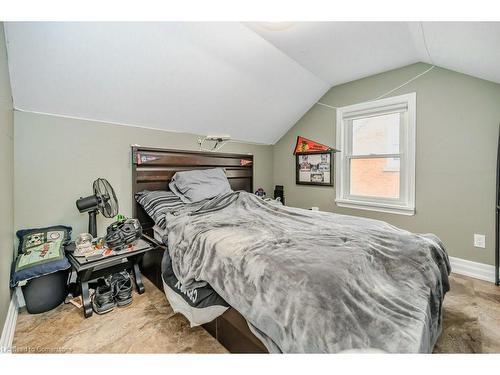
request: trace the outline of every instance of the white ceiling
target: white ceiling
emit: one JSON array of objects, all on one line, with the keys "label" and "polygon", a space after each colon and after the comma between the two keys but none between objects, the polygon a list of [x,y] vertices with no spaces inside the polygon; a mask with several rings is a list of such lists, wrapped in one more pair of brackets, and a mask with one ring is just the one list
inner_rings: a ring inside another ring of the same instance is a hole
[{"label": "white ceiling", "polygon": [[434,64],[453,70],[480,78],[500,83],[500,22],[463,22],[435,23],[430,22],[422,24],[430,55]]},{"label": "white ceiling", "polygon": [[270,30],[267,24],[257,23],[251,23],[245,24],[250,28],[326,82],[332,86],[414,63],[419,61],[414,46],[411,33],[407,23],[386,22],[306,22],[302,23],[289,24],[287,28],[280,31]]},{"label": "white ceiling", "polygon": [[18,109],[162,129],[203,134],[229,134],[236,139],[272,144],[321,97],[328,88],[327,84],[240,23],[7,23],[6,28],[8,43],[8,54],[14,105]]},{"label": "white ceiling", "polygon": [[332,86],[420,61],[426,62],[500,83],[500,23],[331,22],[305,23],[282,23],[6,23],[6,35],[14,105],[17,109],[153,128],[202,134],[225,133],[236,139],[273,144]]},{"label": "white ceiling", "polygon": [[500,22],[320,22],[305,22],[303,23],[285,23],[281,29],[274,28],[265,23],[247,23],[246,25],[323,80],[333,86],[421,61],[429,63],[470,75],[500,83]]}]

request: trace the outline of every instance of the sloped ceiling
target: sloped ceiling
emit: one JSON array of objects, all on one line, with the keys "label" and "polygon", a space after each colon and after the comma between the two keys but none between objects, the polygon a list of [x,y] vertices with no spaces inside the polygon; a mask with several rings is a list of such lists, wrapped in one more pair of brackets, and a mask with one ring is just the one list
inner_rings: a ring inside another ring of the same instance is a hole
[{"label": "sloped ceiling", "polygon": [[328,88],[327,84],[252,31],[240,23],[7,23],[7,32],[9,65],[15,107],[22,110],[48,113],[118,123],[199,134],[229,134],[235,139],[272,144],[312,106]]},{"label": "sloped ceiling", "polygon": [[270,144],[275,142],[332,86],[421,61],[500,83],[500,23],[329,22],[307,23],[6,23],[6,34],[14,105],[17,109],[167,130],[204,134],[229,134],[235,139]]},{"label": "sloped ceiling", "polygon": [[250,23],[246,25],[326,82],[331,86],[347,82],[378,73],[418,62],[418,59],[410,30],[407,23],[385,22],[303,22],[305,23],[290,24],[286,27],[277,31],[261,23]]},{"label": "sloped ceiling", "polygon": [[448,23],[425,23],[422,25],[427,43],[431,59],[425,58],[425,52],[420,47],[420,54],[421,60],[463,73],[494,82],[500,83],[500,22],[452,22]]},{"label": "sloped ceiling", "polygon": [[326,82],[333,86],[421,61],[495,82],[500,83],[500,22],[321,22],[306,22],[302,23],[288,23],[278,30],[264,23],[251,23],[245,24],[250,28]]}]

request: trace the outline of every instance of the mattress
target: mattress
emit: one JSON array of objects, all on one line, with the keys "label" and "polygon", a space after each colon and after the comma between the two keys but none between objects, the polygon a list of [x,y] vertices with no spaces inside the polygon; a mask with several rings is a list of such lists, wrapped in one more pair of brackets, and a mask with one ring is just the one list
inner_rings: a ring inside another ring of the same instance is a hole
[{"label": "mattress", "polygon": [[[224,313],[230,306],[208,285],[183,291],[182,285],[173,272],[170,256],[167,249],[164,253],[161,266],[163,287],[167,298],[174,312],[180,313],[186,317],[192,327],[208,323]],[[157,241],[164,242],[166,231],[156,226],[154,228],[154,237]]]}]

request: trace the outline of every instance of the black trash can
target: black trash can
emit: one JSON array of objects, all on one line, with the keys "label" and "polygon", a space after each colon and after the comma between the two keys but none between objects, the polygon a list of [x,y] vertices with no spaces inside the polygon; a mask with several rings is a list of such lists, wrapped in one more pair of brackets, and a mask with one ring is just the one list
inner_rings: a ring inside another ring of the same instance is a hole
[{"label": "black trash can", "polygon": [[50,310],[58,306],[63,303],[68,294],[68,281],[69,269],[59,271],[29,280],[27,284],[21,287],[26,304],[27,311],[31,314],[39,314]]}]

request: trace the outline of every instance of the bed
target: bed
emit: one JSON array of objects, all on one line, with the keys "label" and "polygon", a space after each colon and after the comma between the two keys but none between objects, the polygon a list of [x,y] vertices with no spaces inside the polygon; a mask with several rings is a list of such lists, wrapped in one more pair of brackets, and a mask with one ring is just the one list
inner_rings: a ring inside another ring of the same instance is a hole
[{"label": "bed", "polygon": [[[134,191],[166,189],[166,182],[178,171],[205,169],[202,174],[215,167],[225,167],[229,183],[235,192],[230,191],[199,206],[185,205],[191,210],[172,217],[167,221],[169,254],[172,259],[172,267],[186,290],[195,287],[209,285],[232,307],[204,327],[232,352],[254,352],[317,353],[350,351],[431,352],[441,331],[443,298],[448,289],[449,260],[443,246],[436,236],[414,234],[375,220],[298,209],[270,204],[252,194],[253,160],[249,155],[234,155],[134,148]],[[159,260],[148,259],[143,266],[146,276],[149,268],[156,286],[159,280],[154,270]],[[152,224],[136,204],[137,215],[148,232]]]},{"label": "bed", "polygon": [[[164,190],[174,174],[178,171],[222,167],[226,169],[229,182],[233,190],[243,190],[252,193],[253,185],[253,156],[246,154],[213,153],[132,146],[132,198],[133,217],[138,218],[147,236],[154,238],[154,222],[135,199],[135,194],[145,190]],[[233,353],[264,353],[268,352],[263,343],[251,332],[245,319],[234,308],[229,308],[225,313],[211,322],[203,325],[203,328],[219,341],[228,350]],[[148,252],[143,259],[141,266],[143,274],[161,290],[163,290],[163,284],[161,266],[164,250],[158,250],[154,252]]]}]

